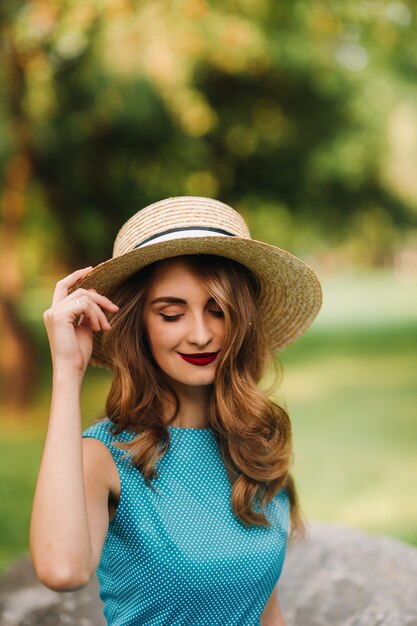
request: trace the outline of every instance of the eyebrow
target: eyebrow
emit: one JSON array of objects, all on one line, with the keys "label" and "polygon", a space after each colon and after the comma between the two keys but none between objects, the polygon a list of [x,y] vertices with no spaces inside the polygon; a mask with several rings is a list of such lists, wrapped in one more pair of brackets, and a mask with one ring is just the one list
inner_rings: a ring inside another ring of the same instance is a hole
[{"label": "eyebrow", "polygon": [[[187,304],[186,300],[179,298],[175,297],[163,296],[164,297],[159,297],[150,302],[151,305],[158,303],[164,303],[183,304]],[[210,297],[207,303],[210,303],[215,302],[214,298]]]},{"label": "eyebrow", "polygon": [[151,302],[151,305],[162,302],[167,303],[169,303],[186,304],[186,300],[174,297],[158,297]]}]

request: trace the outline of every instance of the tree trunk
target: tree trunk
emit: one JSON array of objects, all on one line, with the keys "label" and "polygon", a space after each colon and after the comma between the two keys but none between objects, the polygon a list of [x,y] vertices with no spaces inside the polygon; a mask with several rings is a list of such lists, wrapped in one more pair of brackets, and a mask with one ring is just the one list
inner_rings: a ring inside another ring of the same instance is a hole
[{"label": "tree trunk", "polygon": [[[36,384],[36,358],[35,343],[19,314],[19,305],[24,291],[25,281],[19,250],[21,243],[21,229],[26,209],[26,195],[32,172],[32,157],[30,125],[26,118],[23,107],[23,101],[26,89],[22,64],[10,38],[8,38],[7,52],[2,55],[2,61],[6,70],[8,102],[11,122],[10,132],[13,143],[13,151],[5,168],[3,190],[0,200],[1,221],[0,228],[0,351],[0,379],[5,403],[11,407],[20,408],[30,403]],[[6,28],[2,34],[7,37]]]}]

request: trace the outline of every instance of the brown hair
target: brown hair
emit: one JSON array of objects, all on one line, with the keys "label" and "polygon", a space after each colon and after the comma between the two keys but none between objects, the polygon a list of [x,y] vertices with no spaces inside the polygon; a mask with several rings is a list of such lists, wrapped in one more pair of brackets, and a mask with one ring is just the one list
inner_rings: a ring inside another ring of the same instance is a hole
[{"label": "brown hair", "polygon": [[[276,384],[266,392],[258,386],[269,364],[273,364],[275,384],[278,379],[278,369],[265,337],[261,313],[258,308],[259,284],[253,273],[240,264],[229,259],[212,255],[191,255],[180,257],[218,303],[224,312],[226,333],[224,348],[220,354],[209,404],[207,420],[219,443],[222,455],[232,483],[231,505],[236,515],[243,523],[269,526],[263,508],[284,486],[290,500],[292,531],[301,532],[303,527],[294,484],[289,472],[292,461],[291,425],[287,411],[269,398]],[[143,319],[143,307],[155,270],[163,261],[159,261],[142,270],[117,288],[109,297],[121,307],[111,318],[112,329],[103,335],[103,348],[111,358],[114,376],[106,407],[106,415],[115,424],[117,434],[128,428],[138,435],[133,441],[119,445],[128,450],[135,465],[150,485],[156,475],[155,464],[169,447],[169,435],[163,417],[162,395],[166,395],[172,399],[176,408],[171,419],[175,419],[179,410],[179,400],[174,390],[170,388],[153,359],[147,340]]]}]

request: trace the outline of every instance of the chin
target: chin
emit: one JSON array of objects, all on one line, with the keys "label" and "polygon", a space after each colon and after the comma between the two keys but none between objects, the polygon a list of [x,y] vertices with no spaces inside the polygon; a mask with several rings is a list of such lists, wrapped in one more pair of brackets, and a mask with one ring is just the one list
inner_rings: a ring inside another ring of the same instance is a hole
[{"label": "chin", "polygon": [[208,380],[208,378],[196,380],[195,379],[191,380],[182,380],[176,381],[179,383],[185,386],[198,388],[196,387],[205,387],[213,385],[214,381],[214,377],[210,377]]},{"label": "chin", "polygon": [[168,382],[174,386],[178,385],[182,387],[188,387],[192,388],[207,387],[214,385],[214,375],[198,376],[180,378],[168,376]]}]

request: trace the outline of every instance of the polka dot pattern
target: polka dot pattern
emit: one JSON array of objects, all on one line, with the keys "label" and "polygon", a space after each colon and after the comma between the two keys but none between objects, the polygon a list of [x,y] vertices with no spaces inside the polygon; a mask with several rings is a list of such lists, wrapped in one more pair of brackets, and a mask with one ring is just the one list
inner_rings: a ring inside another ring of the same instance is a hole
[{"label": "polka dot pattern", "polygon": [[271,527],[245,526],[234,514],[230,505],[231,487],[216,437],[210,429],[169,427],[170,447],[157,465],[158,477],[154,482],[155,490],[147,486],[139,470],[132,465],[125,452],[112,445],[115,441],[124,442],[133,440],[135,434],[126,430],[115,437],[111,431],[111,422],[105,419],[85,430],[82,437],[93,437],[103,442],[111,452],[120,476],[121,494],[116,514],[110,523],[97,572],[106,620],[110,626],[191,626],[259,626],[263,609],[280,575],[285,554],[289,522],[289,505],[286,492],[282,489],[266,508],[266,514],[271,523]]}]

